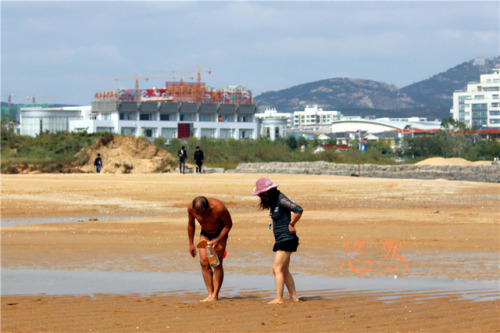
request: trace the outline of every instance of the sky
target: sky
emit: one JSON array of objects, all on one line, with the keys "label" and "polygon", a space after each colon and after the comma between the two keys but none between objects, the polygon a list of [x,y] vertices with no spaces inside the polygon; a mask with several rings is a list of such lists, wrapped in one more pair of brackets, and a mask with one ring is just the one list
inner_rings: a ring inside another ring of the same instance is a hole
[{"label": "sky", "polygon": [[199,65],[202,81],[215,89],[237,84],[250,89],[255,96],[267,91],[275,91],[301,84],[330,78],[345,77],[371,80],[393,84],[399,88],[426,79],[476,57],[492,57],[500,55],[500,1],[192,1],[2,1],[0,5],[1,15],[1,101],[7,101],[9,93],[16,104],[30,103],[34,95],[37,103],[50,103],[90,105],[96,91],[133,88],[136,72],[139,77],[139,88],[165,87],[165,81],[177,80],[180,76],[191,82]]}]

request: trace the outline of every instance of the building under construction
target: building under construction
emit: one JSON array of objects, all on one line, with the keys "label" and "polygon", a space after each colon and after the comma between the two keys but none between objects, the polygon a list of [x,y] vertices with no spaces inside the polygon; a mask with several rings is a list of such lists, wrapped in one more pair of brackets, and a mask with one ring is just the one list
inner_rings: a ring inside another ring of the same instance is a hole
[{"label": "building under construction", "polygon": [[164,88],[138,89],[137,76],[135,89],[121,89],[96,92],[92,103],[91,112],[80,119],[70,121],[69,131],[106,132],[111,132],[125,135],[144,136],[150,139],[162,136],[169,140],[175,138],[199,137],[232,138],[238,139],[249,138],[257,138],[259,134],[258,121],[255,117],[257,110],[257,105],[253,103],[252,91],[240,86],[232,86],[222,89],[211,88],[201,81],[199,73],[197,82],[167,81]]}]

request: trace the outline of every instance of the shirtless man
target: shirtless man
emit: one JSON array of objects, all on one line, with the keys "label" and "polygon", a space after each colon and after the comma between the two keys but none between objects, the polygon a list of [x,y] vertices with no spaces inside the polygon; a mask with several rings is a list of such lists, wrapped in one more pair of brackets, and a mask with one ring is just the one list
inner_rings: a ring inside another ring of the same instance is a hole
[{"label": "shirtless man", "polygon": [[200,248],[200,263],[202,270],[202,275],[208,291],[208,296],[201,302],[212,301],[217,301],[219,292],[222,285],[224,276],[223,263],[223,257],[227,242],[228,234],[232,226],[232,220],[229,212],[223,203],[217,199],[200,196],[193,199],[192,203],[188,207],[188,225],[189,251],[193,259],[197,253],[194,243],[195,225],[195,218],[201,226],[200,240],[209,240],[215,249],[221,263],[212,269],[208,261],[206,248]]}]

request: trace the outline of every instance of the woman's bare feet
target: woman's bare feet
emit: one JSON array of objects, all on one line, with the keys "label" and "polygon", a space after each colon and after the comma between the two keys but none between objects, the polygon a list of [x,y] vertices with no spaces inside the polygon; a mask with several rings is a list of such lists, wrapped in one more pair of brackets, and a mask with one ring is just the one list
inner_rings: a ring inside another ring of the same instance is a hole
[{"label": "woman's bare feet", "polygon": [[283,298],[279,299],[278,297],[277,299],[275,299],[271,301],[270,301],[266,304],[283,304],[284,302]]},{"label": "woman's bare feet", "polygon": [[202,302],[207,302],[218,301],[218,298],[212,295],[210,295],[205,298],[205,299],[199,301]]}]

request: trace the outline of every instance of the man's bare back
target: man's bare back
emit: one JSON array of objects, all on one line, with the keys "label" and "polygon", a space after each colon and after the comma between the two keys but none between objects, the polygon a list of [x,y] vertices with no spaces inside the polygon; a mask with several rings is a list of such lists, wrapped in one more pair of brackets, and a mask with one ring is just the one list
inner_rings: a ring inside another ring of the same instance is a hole
[{"label": "man's bare back", "polygon": [[[203,237],[209,240],[215,248],[222,239],[226,238],[232,226],[232,220],[229,212],[225,206],[220,200],[214,198],[196,197],[188,207],[188,235],[190,243],[190,249],[194,244],[195,220],[197,220],[202,229],[202,233],[216,235],[213,239],[207,236]],[[190,251],[192,255],[194,254]]]}]

